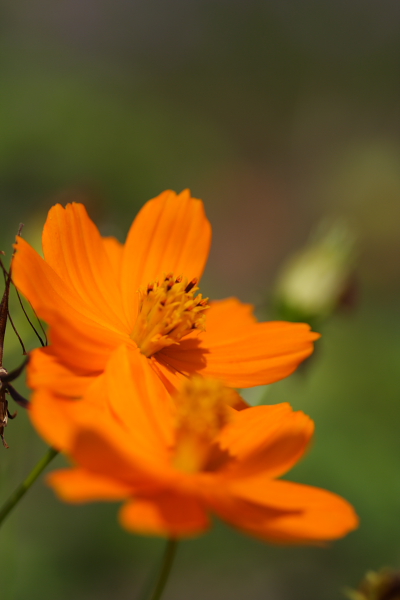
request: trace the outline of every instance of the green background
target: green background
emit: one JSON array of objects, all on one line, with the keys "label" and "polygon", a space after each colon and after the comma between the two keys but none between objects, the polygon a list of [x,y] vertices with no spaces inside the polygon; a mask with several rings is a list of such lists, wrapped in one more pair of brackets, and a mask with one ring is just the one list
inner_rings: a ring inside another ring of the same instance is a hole
[{"label": "green background", "polygon": [[[47,210],[54,202],[84,201],[103,234],[123,239],[136,212],[145,201],[166,189],[191,188],[193,195],[204,200],[215,238],[201,291],[215,299],[233,295],[256,305],[260,317],[271,315],[269,299],[283,260],[304,243],[320,218],[344,217],[359,235],[358,298],[352,310],[338,314],[322,327],[323,336],[312,359],[293,377],[248,395],[249,400],[286,401],[309,414],[316,422],[316,436],[309,453],[287,478],[333,490],[353,502],[362,521],[358,531],[326,547],[278,547],[251,540],[218,522],[207,536],[182,543],[164,599],[335,600],[346,586],[355,586],[366,570],[400,564],[400,368],[399,274],[400,270],[400,121],[398,112],[400,84],[400,6],[396,1],[238,0],[56,0],[6,0],[1,9],[0,247],[8,252],[20,221],[25,222],[24,237],[37,246]],[[116,521],[117,505],[97,504],[76,507],[60,503],[42,482],[36,484],[0,531],[0,593],[3,600],[131,599],[137,596],[163,548],[160,540],[132,536],[120,528]],[[10,450],[0,449],[0,497],[3,501],[46,451],[21,408],[6,432]],[[10,369],[20,363],[21,353],[11,332],[7,338],[5,366]],[[29,348],[36,345],[13,296],[12,313]]]}]

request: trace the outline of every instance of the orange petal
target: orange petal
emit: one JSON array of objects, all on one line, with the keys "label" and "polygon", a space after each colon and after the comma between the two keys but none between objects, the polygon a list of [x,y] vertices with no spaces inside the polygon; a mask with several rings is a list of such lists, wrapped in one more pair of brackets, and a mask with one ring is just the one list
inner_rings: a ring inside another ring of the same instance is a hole
[{"label": "orange petal", "polygon": [[253,407],[235,414],[233,419],[222,431],[218,439],[220,446],[231,455],[237,458],[230,471],[231,477],[248,477],[253,474],[262,472],[264,477],[276,477],[285,473],[300,459],[307,447],[312,436],[314,428],[313,423],[310,418],[300,411],[294,412],[287,403],[278,405]]},{"label": "orange petal", "polygon": [[112,326],[119,330],[128,331],[124,318],[120,289],[102,239],[97,228],[88,216],[85,207],[81,204],[74,203],[67,205],[65,209],[59,203],[50,210],[44,227],[42,239],[44,256],[46,261],[71,289],[92,309],[93,313],[104,319]]},{"label": "orange petal", "polygon": [[93,321],[93,314],[90,308],[82,302],[76,293],[40,256],[23,238],[17,237],[16,254],[13,261],[13,279],[16,285],[32,305],[40,317],[44,318],[44,311],[50,309],[53,314],[56,307],[61,314],[69,315],[71,321],[78,321],[85,324]]},{"label": "orange petal", "polygon": [[151,455],[144,454],[124,428],[115,421],[100,420],[96,423],[83,425],[75,433],[75,437],[69,454],[79,466],[100,476],[107,476],[112,474],[113,478],[130,486],[132,493],[145,492],[159,490],[165,483],[170,481],[171,475],[166,456],[153,449]]},{"label": "orange petal", "polygon": [[35,427],[42,437],[53,447],[61,451],[65,451],[69,446],[71,435],[71,427],[74,421],[79,415],[80,408],[77,401],[73,401],[63,398],[56,398],[48,389],[33,393],[29,411],[30,417]]},{"label": "orange petal", "polygon": [[211,239],[211,226],[205,215],[203,204],[200,200],[191,198],[189,190],[185,190],[179,195],[172,191],[165,191],[159,196],[145,204],[133,222],[126,241],[122,269],[122,283],[126,314],[130,316],[130,326],[133,327],[137,312],[137,292],[138,288],[156,280],[171,272],[177,276],[182,275],[190,279],[201,276],[208,256]]},{"label": "orange petal", "polygon": [[[161,483],[174,477],[170,464],[169,456],[172,439],[172,407],[171,400],[164,387],[150,367],[146,358],[136,349],[133,353],[124,347],[119,347],[112,355],[106,367],[101,393],[106,397],[108,412],[91,419],[89,412],[82,418],[76,431],[70,454],[79,465],[100,474],[114,473],[117,478],[133,484],[159,487]],[[83,398],[82,405],[95,406],[97,390],[93,387],[89,387]]]},{"label": "orange petal", "polygon": [[86,375],[99,373],[103,370],[113,351],[121,345],[129,345],[133,348],[136,347],[133,341],[125,334],[90,323],[84,325],[80,322],[72,322],[61,314],[46,312],[44,319],[54,325],[50,328],[49,335],[52,346],[53,353],[58,360],[77,373]]},{"label": "orange petal", "polygon": [[[226,384],[233,387],[249,387],[273,383],[291,374],[303,360],[313,352],[313,341],[319,338],[319,334],[312,332],[308,324],[273,321],[260,323],[251,322],[247,305],[241,306],[238,302],[235,310],[231,299],[218,303],[218,320],[213,316],[214,303],[210,309],[206,324],[206,331],[195,337],[184,339],[178,344],[165,348],[157,354],[157,360],[187,376],[195,373],[220,379]],[[227,319],[223,318],[225,305]]]},{"label": "orange petal", "polygon": [[[257,477],[237,481],[229,488],[232,495],[229,501],[217,499],[218,513],[224,518],[247,532],[263,539],[286,542],[315,542],[343,537],[358,526],[358,518],[352,506],[345,500],[336,494],[314,487],[283,481],[270,481],[261,475]],[[266,510],[264,518],[262,514],[262,510]],[[276,511],[275,517],[271,511]]]},{"label": "orange petal", "polygon": [[[92,379],[90,384],[85,377],[83,383],[73,375],[77,390],[80,384],[83,394],[78,400],[57,396],[42,386],[34,395],[30,412],[33,422],[42,435],[53,445],[70,453],[76,457],[82,452],[87,452],[87,439],[94,439],[96,444],[114,447],[114,440],[118,440],[117,448],[111,451],[115,454],[122,445],[133,461],[132,470],[137,462],[156,464],[161,466],[166,460],[167,448],[172,442],[172,402],[164,387],[150,367],[146,358],[136,349],[131,354],[125,347],[120,347],[112,354],[104,374]],[[101,472],[102,463],[100,458],[92,467]],[[51,360],[45,359],[44,363],[51,367]],[[56,376],[62,368],[56,364]],[[102,452],[97,452],[98,456],[102,456]]]},{"label": "orange petal", "polygon": [[118,282],[120,282],[124,246],[114,237],[106,237],[102,238],[103,244],[116,280]]},{"label": "orange petal", "polygon": [[240,302],[237,298],[232,297],[222,300],[210,302],[210,306],[206,313],[206,331],[210,339],[217,343],[221,341],[222,336],[224,341],[237,339],[238,335],[247,333],[248,329],[258,322],[253,313],[254,308],[253,305]]},{"label": "orange petal", "polygon": [[81,396],[93,380],[93,376],[80,376],[75,371],[71,371],[59,362],[54,354],[52,345],[48,347],[37,349],[30,353],[30,359],[28,367],[28,385],[31,389],[44,388],[51,390],[57,395],[75,399]]},{"label": "orange petal", "polygon": [[172,396],[176,393],[187,379],[187,377],[174,369],[169,367],[162,362],[158,360],[159,352],[156,355],[150,358],[150,363],[154,371],[161,380],[168,391]]},{"label": "orange petal", "polygon": [[190,537],[206,531],[209,526],[208,516],[202,504],[195,498],[188,496],[183,496],[173,493],[164,492],[147,499],[142,498],[125,504],[120,511],[120,521],[123,527],[131,531],[148,535],[155,535],[171,537]]},{"label": "orange petal", "polygon": [[113,478],[98,475],[80,468],[54,471],[46,478],[48,483],[56,492],[59,497],[68,502],[74,502],[78,503],[99,500],[104,500],[111,501],[124,499],[130,495],[131,487]]},{"label": "orange petal", "polygon": [[93,380],[87,389],[93,388],[93,400],[73,399],[57,396],[48,389],[42,388],[33,393],[29,410],[30,417],[35,427],[46,441],[52,446],[61,451],[69,451],[76,430],[82,422],[99,420],[104,418],[107,422],[108,414],[108,407],[106,402],[104,377],[100,376]]},{"label": "orange petal", "polygon": [[111,350],[124,341],[129,340],[128,335],[111,326],[104,309],[102,315],[94,313],[91,306],[89,306],[57,274],[22,238],[18,238],[17,251],[13,265],[13,277],[17,286],[32,304],[38,315],[49,323],[51,328],[50,336],[54,346],[53,350],[55,355],[73,369],[92,372],[102,370]]},{"label": "orange petal", "polygon": [[164,386],[151,367],[148,359],[141,354],[137,348],[129,350],[125,347],[119,347],[111,357],[106,369],[106,377],[108,398],[111,412],[129,434],[131,440],[131,444],[149,456],[155,453],[163,453],[173,442],[174,421],[173,417],[174,405]]}]

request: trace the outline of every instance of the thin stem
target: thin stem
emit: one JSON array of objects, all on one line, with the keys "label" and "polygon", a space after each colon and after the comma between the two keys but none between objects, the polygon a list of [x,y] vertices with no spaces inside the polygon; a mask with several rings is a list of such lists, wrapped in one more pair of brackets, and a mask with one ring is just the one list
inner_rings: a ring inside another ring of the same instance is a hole
[{"label": "thin stem", "polygon": [[18,487],[0,509],[0,526],[12,510],[48,465],[59,452],[53,448],[49,448],[45,455],[37,464],[25,480]]},{"label": "thin stem", "polygon": [[149,599],[150,600],[159,600],[161,597],[170,574],[173,563],[176,553],[178,542],[176,539],[169,539],[165,548],[164,554],[162,562],[161,569],[153,592]]}]

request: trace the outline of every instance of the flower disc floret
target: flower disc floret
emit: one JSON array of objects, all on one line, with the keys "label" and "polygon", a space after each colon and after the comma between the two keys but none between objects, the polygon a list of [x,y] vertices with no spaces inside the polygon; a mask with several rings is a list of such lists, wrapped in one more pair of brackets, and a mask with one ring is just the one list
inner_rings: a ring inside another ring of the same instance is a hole
[{"label": "flower disc floret", "polygon": [[202,294],[195,294],[199,289],[197,285],[198,279],[194,278],[190,282],[181,276],[175,277],[171,274],[167,274],[161,283],[157,282],[149,283],[146,290],[140,289],[138,293],[140,297],[139,312],[131,337],[137,344],[143,355],[150,357],[164,347],[176,344],[186,335],[194,330],[205,331],[205,311],[208,307],[208,298],[203,299]]},{"label": "flower disc floret", "polygon": [[176,420],[176,442],[173,461],[175,468],[187,472],[195,472],[205,469],[216,450],[215,439],[222,429],[230,420],[229,406],[233,406],[236,401],[236,394],[232,389],[225,387],[220,381],[209,378],[204,379],[198,376],[194,376],[183,385],[175,399],[177,409]]}]

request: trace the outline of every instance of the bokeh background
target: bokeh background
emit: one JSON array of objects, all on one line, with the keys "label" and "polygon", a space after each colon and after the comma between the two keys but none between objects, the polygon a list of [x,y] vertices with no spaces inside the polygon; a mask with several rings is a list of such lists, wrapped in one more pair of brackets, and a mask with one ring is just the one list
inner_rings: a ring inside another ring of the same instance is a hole
[{"label": "bokeh background", "polygon": [[[122,241],[137,210],[148,199],[167,189],[191,188],[194,196],[202,198],[213,225],[214,242],[202,289],[213,298],[235,295],[256,305],[260,318],[272,317],[271,294],[284,260],[304,243],[321,218],[344,218],[357,233],[359,244],[356,301],[350,311],[340,312],[322,326],[323,337],[306,369],[264,390],[252,390],[249,401],[290,402],[316,420],[317,433],[310,452],[288,477],[340,493],[354,504],[361,518],[360,529],[337,543],[317,548],[271,546],[246,537],[218,522],[208,535],[182,544],[164,600],[204,599],[213,600],[340,600],[344,586],[355,586],[365,571],[387,565],[400,566],[400,321],[399,317],[400,231],[400,4],[395,0],[88,0],[5,0],[1,9],[0,247],[8,252],[20,221],[25,222],[24,237],[37,246],[47,210],[54,202],[83,201],[104,235],[117,235]],[[43,482],[37,483],[0,531],[1,596],[6,600],[25,600],[36,596],[44,600],[127,600],[137,597],[163,548],[160,540],[129,535],[116,524],[117,505],[68,506],[58,501]],[[0,449],[0,500],[4,500],[46,451],[21,409],[6,431],[10,450]],[[18,365],[22,355],[14,335],[7,336],[5,367]],[[37,345],[13,298],[12,314],[29,348]]]}]

